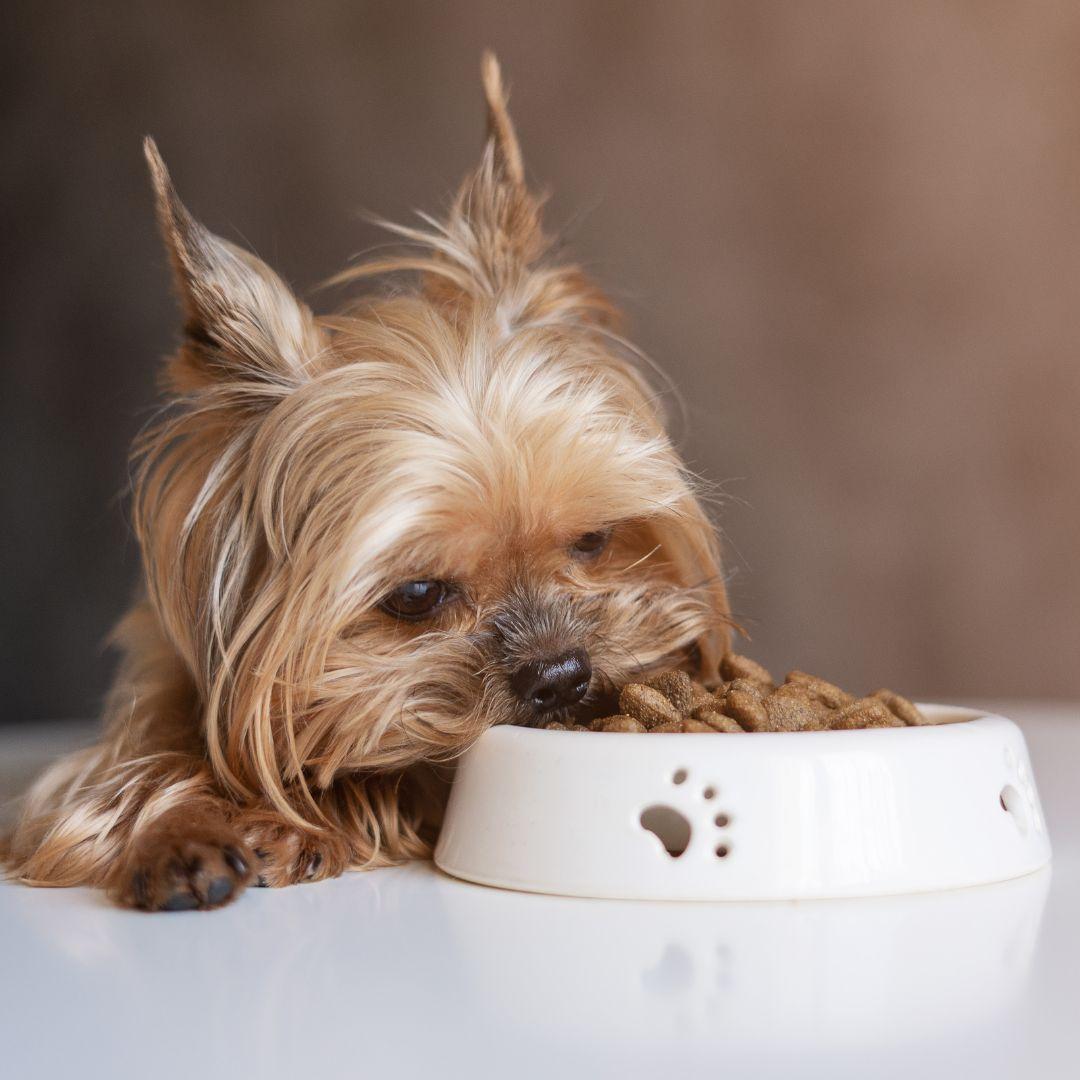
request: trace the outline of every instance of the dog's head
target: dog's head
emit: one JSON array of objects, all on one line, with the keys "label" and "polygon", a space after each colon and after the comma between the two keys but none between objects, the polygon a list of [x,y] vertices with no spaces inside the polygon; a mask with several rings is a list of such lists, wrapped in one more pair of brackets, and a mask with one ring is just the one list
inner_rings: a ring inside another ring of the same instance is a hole
[{"label": "dog's head", "polygon": [[413,272],[416,288],[368,298],[337,318],[317,319],[262,262],[199,226],[179,202],[152,142],[147,147],[160,216],[185,308],[185,340],[168,368],[173,411],[142,445],[135,513],[151,597],[167,633],[189,667],[201,697],[211,755],[223,779],[242,791],[260,790],[277,801],[290,784],[324,786],[343,770],[400,768],[416,760],[455,755],[490,723],[531,723],[597,708],[614,687],[650,667],[682,661],[713,671],[727,641],[727,608],[714,535],[607,301],[576,267],[551,262],[536,198],[528,192],[495,61],[488,57],[483,68],[490,129],[480,166],[466,180],[446,221],[396,231],[408,244],[401,255],[350,271],[348,276]]}]

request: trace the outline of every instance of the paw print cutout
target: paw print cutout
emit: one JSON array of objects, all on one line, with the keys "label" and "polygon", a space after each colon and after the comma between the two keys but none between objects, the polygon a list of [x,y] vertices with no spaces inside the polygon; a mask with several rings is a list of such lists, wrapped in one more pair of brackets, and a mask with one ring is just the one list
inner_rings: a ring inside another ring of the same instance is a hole
[{"label": "paw print cutout", "polygon": [[1039,804],[1030,768],[1025,760],[1018,758],[1012,746],[1006,746],[1004,754],[1004,759],[1007,776],[1007,781],[1001,790],[999,800],[1002,809],[1010,814],[1020,833],[1025,836],[1029,829],[1040,834],[1046,829]]},{"label": "paw print cutout", "polygon": [[699,835],[711,836],[710,842],[714,856],[718,859],[727,859],[732,853],[732,843],[726,832],[733,820],[730,811],[717,808],[718,788],[710,782],[699,789],[691,783],[688,770],[679,768],[670,776],[672,803],[664,802],[651,803],[642,810],[639,819],[642,829],[654,835],[671,858],[677,859],[687,851],[695,837],[695,827]]}]

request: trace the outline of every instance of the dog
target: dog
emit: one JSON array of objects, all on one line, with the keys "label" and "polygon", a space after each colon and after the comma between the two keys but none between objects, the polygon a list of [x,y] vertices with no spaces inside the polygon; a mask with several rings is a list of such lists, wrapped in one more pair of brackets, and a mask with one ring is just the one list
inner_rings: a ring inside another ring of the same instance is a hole
[{"label": "dog", "polygon": [[639,356],[623,337],[615,305],[574,265],[558,261],[541,222],[542,199],[529,189],[497,61],[486,53],[482,66],[488,130],[479,166],[466,177],[445,219],[392,228],[401,250],[346,270],[338,282],[383,281],[337,316],[317,318],[259,258],[204,229],[181,204],[153,140],[145,143],[159,221],[183,310],[183,341],[166,366],[164,411],[133,447],[133,522],[142,557],[142,592],[114,634],[122,654],[98,744],[58,762],[32,787],[7,847],[9,873],[31,886],[103,886],[120,905],[155,911],[217,908],[251,885],[281,886],[430,855],[451,763],[491,724],[532,724],[599,714],[621,683],[672,664],[713,677],[732,627],[717,539],[694,480],[673,447]]}]

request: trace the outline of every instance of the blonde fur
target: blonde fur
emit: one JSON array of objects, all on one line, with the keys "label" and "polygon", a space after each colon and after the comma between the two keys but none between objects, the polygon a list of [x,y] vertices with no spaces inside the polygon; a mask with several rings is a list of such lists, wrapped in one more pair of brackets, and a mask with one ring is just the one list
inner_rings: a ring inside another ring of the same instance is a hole
[{"label": "blonde fur", "polygon": [[[160,907],[154,881],[225,851],[236,870],[233,895],[258,872],[267,884],[281,884],[424,855],[441,798],[432,765],[453,760],[490,724],[526,720],[507,676],[522,661],[571,642],[588,649],[594,672],[587,708],[641,670],[682,659],[711,675],[727,643],[728,611],[715,536],[664,428],[653,395],[618,333],[616,310],[576,266],[550,262],[537,199],[528,190],[497,64],[488,54],[482,68],[489,117],[485,151],[444,221],[391,229],[406,243],[400,254],[351,268],[338,281],[413,273],[417,286],[404,294],[371,293],[337,316],[317,319],[261,261],[199,226],[180,202],[153,142],[145,144],[161,222],[184,309],[186,339],[166,370],[167,413],[135,446],[134,524],[143,557],[145,595],[117,630],[124,657],[108,704],[102,741],[51,768],[31,791],[10,845],[11,873],[31,885],[105,884],[122,903]],[[419,579],[452,581],[456,598],[425,623],[401,623],[379,610],[380,601],[401,582]],[[611,546],[592,564],[566,556],[576,536],[614,527]]]}]

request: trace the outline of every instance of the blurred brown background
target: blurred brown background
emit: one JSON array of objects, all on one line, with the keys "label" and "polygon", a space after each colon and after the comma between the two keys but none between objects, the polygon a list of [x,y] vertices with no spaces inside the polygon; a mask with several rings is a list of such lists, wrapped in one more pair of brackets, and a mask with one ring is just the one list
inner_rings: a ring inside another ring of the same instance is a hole
[{"label": "blurred brown background", "polygon": [[482,124],[477,69],[482,47],[498,51],[513,87],[512,105],[533,179],[553,190],[550,221],[570,225],[572,248],[629,310],[637,339],[670,374],[687,402],[678,437],[694,467],[721,487],[734,605],[755,639],[749,651],[782,670],[796,664],[865,690],[885,682],[923,697],[1072,697],[1080,690],[1080,356],[1080,6],[1073,3],[529,3],[383,4],[331,1],[185,4],[145,0],[140,5],[8,3],[0,69],[4,122],[0,434],[4,526],[3,721],[92,714],[111,668],[99,645],[130,595],[137,565],[124,513],[125,448],[150,411],[157,363],[173,342],[177,319],[154,227],[138,141],[154,132],[188,205],[214,229],[253,247],[320,308],[332,299],[310,288],[379,237],[356,210],[405,219],[415,207],[438,209],[478,151]]}]

